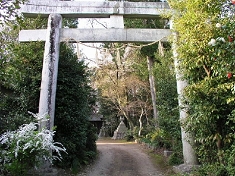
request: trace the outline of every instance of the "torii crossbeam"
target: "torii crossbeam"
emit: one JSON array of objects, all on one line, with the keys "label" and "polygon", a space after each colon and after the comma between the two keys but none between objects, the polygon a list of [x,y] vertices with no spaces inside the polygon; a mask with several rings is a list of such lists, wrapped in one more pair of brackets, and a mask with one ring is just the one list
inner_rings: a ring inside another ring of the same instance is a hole
[{"label": "torii crossbeam", "polygon": [[[148,43],[156,41],[167,41],[168,37],[171,33],[171,30],[167,29],[113,29],[115,28],[109,29],[72,29],[66,28],[68,29],[59,29],[60,33],[60,42],[73,42],[94,43],[99,42],[97,43],[108,42],[113,42],[132,43],[137,42]],[[20,31],[19,36],[19,41],[21,42],[36,41],[46,41],[46,36],[47,30],[45,29],[41,29],[43,30],[24,30]]]},{"label": "torii crossbeam", "polygon": [[121,15],[125,17],[142,18],[153,18],[160,15],[164,11],[170,10],[168,3],[164,2],[139,2],[117,1],[77,1],[70,1],[48,0],[28,0],[24,6],[22,6],[21,11],[25,16],[30,17],[36,17],[39,15],[43,17],[48,17],[50,14],[55,13],[61,14],[63,18],[108,18],[112,15]]},{"label": "torii crossbeam", "polygon": [[[66,41],[70,40],[70,42],[74,41],[85,42],[120,42],[124,43],[131,42],[151,42],[161,40],[166,41],[166,37],[170,35],[172,31],[165,29],[120,29],[125,27],[117,23],[123,23],[123,18],[155,18],[165,11],[169,10],[169,5],[164,2],[128,2],[124,1],[120,2],[114,1],[86,1],[78,2],[74,1],[42,0],[30,0],[21,8],[21,12],[28,17],[36,17],[39,15],[42,17],[47,17],[53,13],[59,14],[65,18],[110,18],[110,20],[114,21],[114,26],[109,27],[113,29],[60,29],[60,41]],[[45,41],[46,37],[46,30],[24,30],[20,32],[19,41],[23,42],[30,41]]]}]

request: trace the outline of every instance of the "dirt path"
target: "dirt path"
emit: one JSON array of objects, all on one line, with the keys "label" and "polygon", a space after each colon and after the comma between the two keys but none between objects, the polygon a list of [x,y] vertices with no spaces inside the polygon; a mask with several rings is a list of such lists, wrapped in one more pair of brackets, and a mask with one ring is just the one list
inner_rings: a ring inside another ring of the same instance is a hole
[{"label": "dirt path", "polygon": [[84,172],[77,175],[78,176],[163,176],[163,174],[153,165],[149,156],[144,151],[141,146],[135,143],[126,143],[113,140],[97,140],[97,148],[99,152],[99,156],[92,166],[88,167]]}]

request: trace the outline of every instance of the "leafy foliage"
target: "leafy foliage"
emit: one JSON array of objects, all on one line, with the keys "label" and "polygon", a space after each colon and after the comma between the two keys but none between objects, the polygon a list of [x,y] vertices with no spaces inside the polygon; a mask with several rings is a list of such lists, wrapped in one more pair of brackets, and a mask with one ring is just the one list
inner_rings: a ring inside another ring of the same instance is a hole
[{"label": "leafy foliage", "polygon": [[92,95],[93,89],[88,85],[89,81],[88,78],[89,74],[86,67],[83,62],[78,62],[77,58],[73,51],[71,47],[67,46],[66,44],[62,44],[61,48],[59,66],[59,70],[57,84],[57,96],[55,118],[55,125],[57,128],[57,132],[55,138],[56,141],[63,143],[67,150],[68,155],[64,155],[62,163],[56,163],[65,168],[66,167],[79,168],[80,165],[85,164],[90,160],[95,157],[96,153],[96,149],[95,142],[96,138],[95,133],[95,129],[89,123],[88,118],[90,115],[91,109],[91,105],[96,102]]},{"label": "leafy foliage", "polygon": [[164,55],[165,56],[162,56],[156,53],[155,56],[158,60],[155,64],[154,68],[155,72],[156,83],[157,101],[157,105],[159,116],[159,128],[164,131],[169,137],[170,135],[170,139],[168,138],[170,145],[170,149],[180,151],[181,149],[181,133],[179,120],[178,97],[176,87],[176,80],[171,50],[166,51]]},{"label": "leafy foliage", "polygon": [[[32,123],[22,125],[15,131],[8,131],[4,133],[0,136],[0,145],[1,149],[0,158],[0,162],[3,168],[4,172],[8,172],[13,175],[25,175],[28,171],[34,167],[41,165],[43,160],[51,162],[57,159],[62,159],[60,152],[66,152],[66,150],[61,143],[55,142],[54,143],[53,138],[55,131],[51,131],[46,129],[43,129],[37,132],[38,124],[31,122]],[[51,155],[51,151],[54,151],[56,155]],[[36,116],[38,118],[42,118],[37,116]]]},{"label": "leafy foliage", "polygon": [[[234,17],[232,13],[234,6],[227,1],[217,1],[209,0],[205,2],[201,0],[189,1],[180,1],[170,0],[171,7],[176,10],[178,14],[174,14],[174,29],[180,34],[177,43],[178,47],[177,50],[181,63],[180,69],[190,84],[185,90],[186,104],[190,106],[189,113],[189,117],[183,124],[190,133],[194,135],[196,143],[196,149],[200,162],[205,165],[211,166],[204,170],[210,170],[210,167],[217,168],[218,175],[225,175],[230,174],[231,165],[228,164],[234,153],[227,153],[229,150],[233,152],[234,144],[234,75],[234,39]],[[208,172],[201,175],[209,175]],[[234,171],[231,171],[232,176]]]},{"label": "leafy foliage", "polygon": [[[114,50],[117,52],[113,53],[115,62],[104,65],[100,66],[96,71],[95,79],[96,83],[96,87],[98,87],[99,93],[101,97],[101,112],[105,112],[104,107],[110,108],[105,110],[116,113],[109,116],[110,118],[112,115],[112,119],[109,119],[109,122],[116,123],[117,117],[124,116],[127,120],[127,124],[132,131],[134,127],[139,125],[139,117],[144,115],[146,121],[151,109],[150,105],[149,96],[149,88],[146,80],[142,79],[135,74],[135,70],[132,65],[139,61],[133,48],[126,47],[119,52],[118,54],[119,50]],[[120,58],[116,57],[120,54]]]},{"label": "leafy foliage", "polygon": [[[87,164],[90,160],[96,156],[96,150],[95,139],[96,141],[95,129],[89,123],[88,118],[90,115],[92,105],[95,101],[93,91],[89,84],[89,74],[86,67],[83,62],[78,61],[75,53],[74,53],[72,45],[61,44],[60,51],[59,73],[58,78],[56,105],[55,119],[55,123],[57,131],[55,138],[55,140],[66,144],[68,155],[64,154],[64,162],[59,166],[79,168],[78,165]],[[38,112],[38,106],[40,90],[42,61],[44,46],[44,42],[37,42],[23,43],[19,44],[16,40],[16,32],[9,26],[9,35],[5,31],[6,40],[4,40],[4,44],[5,48],[4,53],[1,53],[0,75],[1,95],[0,109],[1,113],[1,122],[0,131],[2,133],[8,130],[16,130],[20,125],[31,122],[33,119],[26,116],[27,111]],[[26,23],[28,24],[27,28],[45,28],[45,20],[38,19],[28,19],[26,18],[23,24],[19,25],[19,27],[26,28]]]},{"label": "leafy foliage", "polygon": [[20,18],[18,10],[20,9],[20,4],[22,4],[28,0],[0,0],[0,25],[4,25],[4,23],[8,22],[15,18],[19,19]]},{"label": "leafy foliage", "polygon": [[[0,127],[0,131],[3,132],[7,130],[15,130],[21,125],[25,123],[29,123],[33,118],[27,118],[27,111],[37,112],[38,107],[39,93],[39,89],[41,81],[41,72],[43,53],[43,49],[44,47],[42,42],[25,43],[19,44],[17,41],[17,31],[12,29],[11,25],[5,28],[1,33],[4,37],[2,42],[4,47],[0,55],[0,74],[1,100],[0,111],[2,116],[0,117],[2,122]],[[25,22],[29,22],[29,20],[25,20]]]}]

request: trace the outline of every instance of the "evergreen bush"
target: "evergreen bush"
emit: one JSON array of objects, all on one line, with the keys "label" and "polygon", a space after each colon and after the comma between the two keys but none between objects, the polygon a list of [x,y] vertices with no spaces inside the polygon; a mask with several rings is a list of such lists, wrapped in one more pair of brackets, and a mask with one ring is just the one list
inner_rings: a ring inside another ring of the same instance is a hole
[{"label": "evergreen bush", "polygon": [[88,69],[82,61],[78,61],[77,57],[74,53],[72,48],[65,44],[61,44],[59,67],[57,86],[56,108],[55,117],[55,125],[57,129],[57,132],[55,136],[55,140],[63,143],[67,151],[68,155],[62,154],[64,158],[62,162],[57,162],[58,166],[65,168],[72,168],[74,172],[77,172],[77,168],[79,168],[83,165],[88,163],[90,160],[95,158],[96,154],[96,146],[95,142],[97,138],[96,133],[96,129],[92,127],[89,121],[89,118],[91,114],[92,106],[95,102],[95,99],[93,89],[89,85],[89,74]]}]

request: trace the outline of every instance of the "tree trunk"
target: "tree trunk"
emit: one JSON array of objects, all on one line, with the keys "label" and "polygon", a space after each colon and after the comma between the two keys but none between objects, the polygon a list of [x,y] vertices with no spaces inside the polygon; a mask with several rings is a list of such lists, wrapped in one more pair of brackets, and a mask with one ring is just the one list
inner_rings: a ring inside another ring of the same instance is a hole
[{"label": "tree trunk", "polygon": [[132,121],[123,109],[122,111],[124,116],[127,120],[129,124],[129,125],[131,132],[134,128],[134,125]]},{"label": "tree trunk", "polygon": [[153,109],[153,116],[156,121],[158,118],[158,113],[156,103],[156,94],[155,83],[155,79],[153,73],[153,59],[147,56],[147,62],[149,74],[149,78],[150,88],[152,101]]},{"label": "tree trunk", "polygon": [[142,118],[144,111],[142,107],[141,112],[139,119],[139,129],[138,136],[140,137],[141,136],[141,132],[143,128]]}]

